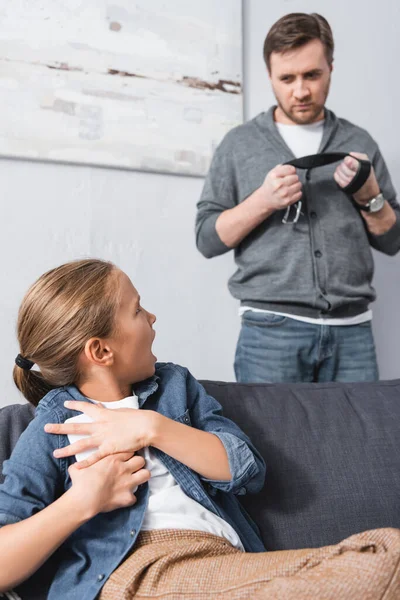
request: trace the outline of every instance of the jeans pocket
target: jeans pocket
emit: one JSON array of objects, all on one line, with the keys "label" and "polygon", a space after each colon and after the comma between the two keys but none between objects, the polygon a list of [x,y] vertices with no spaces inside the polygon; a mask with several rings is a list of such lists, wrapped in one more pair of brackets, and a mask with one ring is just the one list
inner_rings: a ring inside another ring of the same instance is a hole
[{"label": "jeans pocket", "polygon": [[282,315],[278,315],[273,313],[262,312],[258,312],[250,310],[246,310],[242,316],[242,321],[244,325],[253,326],[271,327],[275,326],[279,326],[286,322],[288,317]]}]

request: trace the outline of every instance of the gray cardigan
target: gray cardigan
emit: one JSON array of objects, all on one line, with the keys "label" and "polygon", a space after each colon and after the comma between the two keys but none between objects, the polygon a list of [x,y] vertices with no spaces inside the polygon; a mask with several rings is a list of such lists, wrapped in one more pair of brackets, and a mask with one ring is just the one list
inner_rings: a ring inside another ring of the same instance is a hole
[{"label": "gray cardigan", "polygon": [[[396,212],[397,221],[387,234],[376,236],[369,232],[353,200],[339,188],[332,176],[337,164],[306,171],[297,171],[303,184],[302,213],[297,224],[282,224],[283,211],[277,211],[250,233],[234,251],[237,269],[228,283],[232,295],[244,305],[312,317],[326,316],[333,317],[353,316],[366,310],[369,303],[375,299],[375,291],[371,284],[374,268],[371,247],[393,256],[400,248],[400,210],[387,167],[376,143],[366,131],[343,119],[337,118],[332,111],[326,110],[323,136],[319,152],[354,151],[366,153],[372,161],[381,191]],[[227,252],[229,249],[220,239],[214,226],[221,212],[234,207],[254,192],[262,183],[267,173],[278,164],[291,160],[294,156],[281,137],[274,122],[273,107],[268,112],[260,114],[250,121],[231,130],[225,137],[215,152],[199,203],[196,224],[196,240],[198,249],[208,258]]]}]

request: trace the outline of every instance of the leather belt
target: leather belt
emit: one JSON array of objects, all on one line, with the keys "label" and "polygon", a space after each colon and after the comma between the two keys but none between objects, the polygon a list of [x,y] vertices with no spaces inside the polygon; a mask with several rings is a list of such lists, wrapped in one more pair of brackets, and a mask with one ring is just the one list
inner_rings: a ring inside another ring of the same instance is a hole
[{"label": "leather belt", "polygon": [[[358,161],[358,169],[350,183],[341,190],[351,195],[357,192],[362,187],[369,177],[371,170],[371,162],[367,160],[358,158],[346,152],[337,152],[333,153],[326,153],[310,155],[291,160],[283,164],[290,165],[300,169],[309,169],[316,168],[337,162],[344,159],[346,156],[350,156]],[[302,204],[300,200],[297,204],[295,218],[293,222],[297,222],[299,217]],[[282,222],[287,224],[291,206],[288,206],[282,221]]]}]

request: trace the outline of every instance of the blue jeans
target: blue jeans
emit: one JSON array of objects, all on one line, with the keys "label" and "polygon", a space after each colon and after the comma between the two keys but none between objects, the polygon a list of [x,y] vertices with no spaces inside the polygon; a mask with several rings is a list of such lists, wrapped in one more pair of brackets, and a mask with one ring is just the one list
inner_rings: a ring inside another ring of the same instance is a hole
[{"label": "blue jeans", "polygon": [[370,321],[358,325],[348,326],[336,326],[309,324],[287,317],[272,314],[247,311],[242,315],[242,325],[237,345],[234,367],[237,381],[242,383],[281,382],[316,382],[339,381],[343,382],[368,381],[375,381],[379,379],[375,348]]}]

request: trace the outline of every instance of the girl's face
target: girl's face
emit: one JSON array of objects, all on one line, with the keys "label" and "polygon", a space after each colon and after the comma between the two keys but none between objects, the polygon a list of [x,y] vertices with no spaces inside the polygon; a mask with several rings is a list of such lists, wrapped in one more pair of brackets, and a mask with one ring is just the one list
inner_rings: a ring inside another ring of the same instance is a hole
[{"label": "girl's face", "polygon": [[115,376],[121,385],[129,385],[154,375],[156,358],[152,352],[152,346],[155,336],[153,325],[156,320],[156,316],[144,309],[140,304],[140,297],[127,275],[120,270],[117,276],[120,289],[120,303],[116,314],[115,333],[108,341],[114,356],[113,371]]}]

